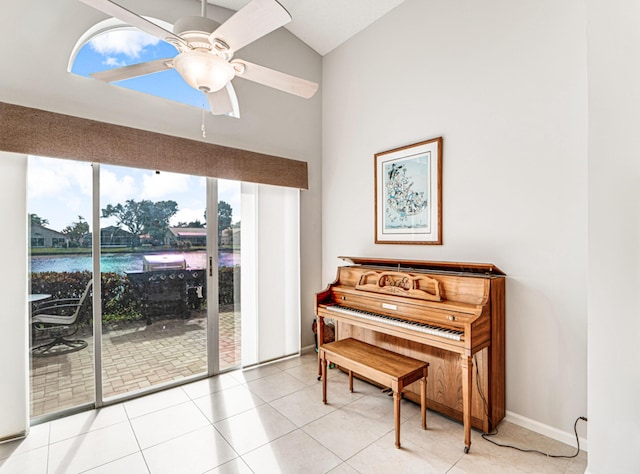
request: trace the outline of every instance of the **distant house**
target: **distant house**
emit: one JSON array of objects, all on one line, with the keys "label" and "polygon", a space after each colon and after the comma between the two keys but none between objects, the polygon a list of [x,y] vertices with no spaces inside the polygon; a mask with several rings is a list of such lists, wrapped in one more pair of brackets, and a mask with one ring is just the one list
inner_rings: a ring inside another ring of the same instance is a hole
[{"label": "distant house", "polygon": [[186,242],[190,242],[192,246],[206,246],[206,240],[207,228],[169,227],[168,231],[165,237],[165,245],[171,245],[175,243],[182,244]]},{"label": "distant house", "polygon": [[221,239],[220,244],[224,246],[232,246],[236,247],[236,248],[240,246],[240,234],[241,228],[226,228],[221,233]]},{"label": "distant house", "polygon": [[79,239],[79,243],[80,247],[88,248],[92,246],[92,234],[91,232],[89,233],[84,235]]},{"label": "distant house", "polygon": [[139,238],[133,234],[125,230],[115,226],[111,226],[100,229],[100,241],[101,247],[133,247],[137,245]]},{"label": "distant house", "polygon": [[62,233],[42,226],[38,224],[31,223],[30,242],[32,248],[65,248],[69,246],[70,239]]}]

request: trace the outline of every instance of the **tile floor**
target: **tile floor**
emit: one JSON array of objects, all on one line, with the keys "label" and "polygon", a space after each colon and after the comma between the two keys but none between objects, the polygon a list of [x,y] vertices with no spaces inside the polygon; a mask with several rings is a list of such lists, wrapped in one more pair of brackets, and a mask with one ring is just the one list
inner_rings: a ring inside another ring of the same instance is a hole
[{"label": "tile floor", "polygon": [[[480,433],[473,431],[471,453],[464,455],[462,425],[429,411],[427,416],[428,430],[420,430],[419,405],[402,401],[401,450],[394,447],[393,412],[392,399],[377,388],[359,380],[355,381],[354,393],[348,392],[348,377],[337,369],[329,371],[328,405],[321,404],[321,385],[316,378],[317,365],[314,353],[247,370],[232,372],[126,402],[33,426],[28,438],[0,444],[0,474],[137,473],[171,474],[208,473],[421,473],[583,473],[588,458],[583,451],[575,459],[557,459],[495,446],[481,438]],[[551,453],[574,454],[574,448],[503,421],[500,427],[500,441]]]},{"label": "tile floor", "polygon": [[[109,324],[105,326],[102,343],[103,357],[103,394],[106,398],[207,372],[206,342],[206,313],[193,311],[191,319],[159,319],[149,326],[143,321]],[[94,350],[91,331],[84,328],[76,337],[89,341],[88,347],[80,351],[48,357],[32,357],[30,374],[31,404],[31,416],[35,417],[56,412],[83,404],[92,403],[94,399]],[[220,327],[219,338],[220,364],[222,369],[239,365],[240,359],[240,312],[226,311],[219,314]]]}]

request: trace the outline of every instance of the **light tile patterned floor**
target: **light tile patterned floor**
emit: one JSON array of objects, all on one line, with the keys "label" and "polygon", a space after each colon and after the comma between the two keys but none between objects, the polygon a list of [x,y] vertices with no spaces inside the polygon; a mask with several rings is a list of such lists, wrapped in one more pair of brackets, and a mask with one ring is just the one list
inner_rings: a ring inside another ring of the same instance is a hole
[{"label": "light tile patterned floor", "polygon": [[[207,372],[206,347],[206,320],[203,313],[193,312],[191,319],[159,319],[149,326],[143,321],[124,323],[111,323],[104,328],[103,341],[103,392],[105,398]],[[33,417],[92,402],[94,398],[93,360],[94,356],[93,345],[91,342],[87,348],[77,352],[50,357],[31,357],[31,412]],[[220,314],[220,364],[223,369],[237,365],[240,360],[240,319],[238,313],[225,312]],[[90,332],[76,336],[89,340],[92,336]]]},{"label": "light tile patterned floor", "polygon": [[[337,370],[329,370],[328,405],[321,404],[321,385],[317,380],[317,358],[313,353],[248,370],[228,373],[97,410],[93,410],[34,426],[26,439],[0,444],[0,474],[39,474],[104,473],[151,474],[228,473],[330,473],[337,474],[362,473],[583,473],[588,460],[585,451],[573,459],[555,458],[498,447],[486,441],[474,430],[470,454],[463,454],[463,425],[428,411],[426,432],[420,428],[419,407],[411,402],[402,401],[401,450],[394,447],[393,400],[377,388],[359,380],[354,383],[355,393],[348,392],[348,376]],[[500,426],[500,441],[553,454],[574,454],[576,449],[504,421]]]}]

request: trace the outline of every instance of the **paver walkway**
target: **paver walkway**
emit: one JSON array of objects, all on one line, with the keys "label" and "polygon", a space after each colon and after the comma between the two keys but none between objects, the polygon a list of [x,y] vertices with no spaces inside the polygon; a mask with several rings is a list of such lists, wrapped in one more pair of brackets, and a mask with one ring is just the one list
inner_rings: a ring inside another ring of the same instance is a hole
[{"label": "paver walkway", "polygon": [[[206,320],[204,312],[199,313],[193,312],[191,319],[161,319],[148,326],[142,321],[110,324],[103,328],[102,348],[103,354],[103,394],[106,398],[207,372],[206,341]],[[94,354],[93,345],[91,341],[87,348],[77,352],[49,357],[31,357],[31,417],[55,412],[94,401]],[[220,314],[220,369],[231,367],[240,364],[240,313],[226,312]],[[78,333],[77,337],[91,339],[91,333],[87,330],[83,335]]]}]

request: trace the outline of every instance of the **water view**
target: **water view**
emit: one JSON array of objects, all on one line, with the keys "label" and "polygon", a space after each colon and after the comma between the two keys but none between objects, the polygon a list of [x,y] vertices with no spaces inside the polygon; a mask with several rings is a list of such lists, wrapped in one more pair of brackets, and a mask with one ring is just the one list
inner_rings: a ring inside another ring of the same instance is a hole
[{"label": "water view", "polygon": [[[90,254],[81,255],[47,255],[31,256],[31,272],[65,272],[92,271],[92,258]],[[143,253],[118,253],[110,254],[106,253],[101,256],[101,272],[113,272],[123,274],[129,272],[141,272],[143,268]],[[206,269],[207,257],[205,250],[179,253],[185,258],[188,269]],[[236,251],[218,251],[219,266],[232,266],[240,264],[240,250]]]}]

